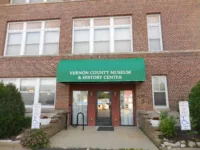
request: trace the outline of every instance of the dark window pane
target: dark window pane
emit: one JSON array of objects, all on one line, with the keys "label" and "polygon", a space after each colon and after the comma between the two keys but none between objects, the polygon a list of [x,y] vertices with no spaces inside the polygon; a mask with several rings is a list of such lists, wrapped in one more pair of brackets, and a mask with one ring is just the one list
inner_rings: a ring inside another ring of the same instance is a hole
[{"label": "dark window pane", "polygon": [[21,93],[21,95],[25,105],[33,105],[34,97],[34,93]]},{"label": "dark window pane", "polygon": [[43,105],[54,105],[55,93],[40,93],[39,96],[39,103],[41,103]]},{"label": "dark window pane", "polygon": [[155,106],[166,106],[166,97],[165,92],[154,92],[154,102]]}]

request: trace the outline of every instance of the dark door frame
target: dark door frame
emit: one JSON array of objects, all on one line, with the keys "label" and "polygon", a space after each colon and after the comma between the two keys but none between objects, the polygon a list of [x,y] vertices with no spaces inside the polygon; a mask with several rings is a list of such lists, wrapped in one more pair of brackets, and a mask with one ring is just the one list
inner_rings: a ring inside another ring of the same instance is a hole
[{"label": "dark door frame", "polygon": [[110,101],[111,105],[110,110],[110,114],[109,125],[107,126],[112,126],[112,91],[110,90],[101,90],[99,91],[100,90],[96,91],[96,115],[95,119],[96,117],[95,122],[96,126],[99,126],[97,122],[98,116],[98,111],[97,107],[98,103],[98,93],[101,92],[109,92],[110,94]]}]

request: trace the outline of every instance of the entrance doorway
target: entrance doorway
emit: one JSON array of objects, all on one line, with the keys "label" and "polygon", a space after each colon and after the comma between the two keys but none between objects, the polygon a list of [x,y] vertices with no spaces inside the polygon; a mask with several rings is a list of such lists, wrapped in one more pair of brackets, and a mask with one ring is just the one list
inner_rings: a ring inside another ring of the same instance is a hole
[{"label": "entrance doorway", "polygon": [[96,125],[101,126],[110,126],[112,124],[111,113],[112,108],[111,101],[111,92],[107,91],[100,91],[98,92],[97,93],[97,112],[96,121]]}]

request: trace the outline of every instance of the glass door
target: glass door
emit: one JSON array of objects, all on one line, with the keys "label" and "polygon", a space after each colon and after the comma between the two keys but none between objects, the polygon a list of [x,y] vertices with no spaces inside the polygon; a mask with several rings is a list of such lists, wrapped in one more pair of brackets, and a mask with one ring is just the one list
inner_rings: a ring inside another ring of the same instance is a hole
[{"label": "glass door", "polygon": [[[88,91],[73,91],[73,100],[72,115],[72,124],[76,125],[77,123],[77,115],[80,111],[81,112],[84,114],[84,124],[87,125],[87,114],[88,98]],[[78,121],[79,125],[82,125],[83,120],[82,115],[79,115],[79,119]]]},{"label": "glass door", "polygon": [[97,92],[97,110],[96,125],[106,126],[110,126],[111,124],[111,92],[105,91],[99,91],[101,92]]},{"label": "glass door", "polygon": [[133,111],[133,94],[131,90],[126,90],[128,91],[120,91],[120,109],[121,121],[121,125],[134,125],[134,121],[132,120],[134,120]]}]

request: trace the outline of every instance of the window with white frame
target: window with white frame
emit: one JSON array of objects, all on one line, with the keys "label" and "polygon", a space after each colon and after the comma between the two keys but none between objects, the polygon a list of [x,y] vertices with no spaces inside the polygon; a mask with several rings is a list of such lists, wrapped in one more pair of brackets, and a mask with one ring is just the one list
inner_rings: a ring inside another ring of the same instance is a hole
[{"label": "window with white frame", "polygon": [[152,82],[153,98],[154,106],[157,107],[168,107],[168,93],[167,84],[167,80],[166,76],[153,76],[152,78]]},{"label": "window with white frame", "polygon": [[10,3],[13,4],[20,4],[33,3],[37,3],[50,2],[60,2],[63,0],[11,0]]},{"label": "window with white frame", "polygon": [[147,15],[147,19],[148,33],[148,37],[149,51],[155,52],[156,51],[163,51],[162,35],[161,22],[161,18],[159,14],[155,14],[153,15]]},{"label": "window with white frame", "polygon": [[123,16],[119,17],[114,17],[94,18],[78,19],[74,19],[73,36],[73,52],[71,52],[75,54],[94,53],[109,53],[132,52],[132,18],[128,16]]},{"label": "window with white frame", "polygon": [[14,84],[16,87],[20,92],[23,100],[26,107],[32,107],[33,104],[38,102],[42,104],[43,107],[54,107],[56,92],[56,79],[54,78],[14,78],[2,78],[4,79],[0,79],[0,82],[2,82],[6,85],[10,83]]},{"label": "window with white frame", "polygon": [[4,55],[6,56],[10,56],[31,55],[57,55],[59,51],[59,43],[60,25],[60,21],[56,20],[52,20],[54,21],[40,21],[22,22],[18,22],[8,23],[7,37],[6,40],[5,51]]},{"label": "window with white frame", "polygon": [[54,105],[54,101],[56,93],[54,92],[56,91],[55,80],[49,79],[41,79],[40,82],[39,97],[39,103],[41,103],[43,105]]}]

